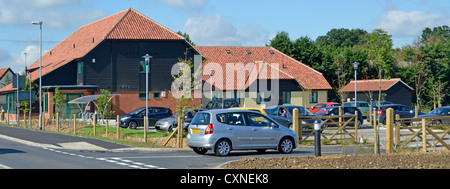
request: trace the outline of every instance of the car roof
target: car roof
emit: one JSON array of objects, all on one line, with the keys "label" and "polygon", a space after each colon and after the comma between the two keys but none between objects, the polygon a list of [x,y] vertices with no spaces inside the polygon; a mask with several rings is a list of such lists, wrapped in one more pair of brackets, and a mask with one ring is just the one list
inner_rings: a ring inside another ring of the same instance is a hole
[{"label": "car roof", "polygon": [[[222,113],[237,112],[254,112],[256,111],[252,111],[248,110],[236,109],[210,109],[212,110],[202,111],[202,113],[206,113],[208,112],[216,114],[218,113]],[[258,112],[256,112],[256,113],[260,113]]]}]

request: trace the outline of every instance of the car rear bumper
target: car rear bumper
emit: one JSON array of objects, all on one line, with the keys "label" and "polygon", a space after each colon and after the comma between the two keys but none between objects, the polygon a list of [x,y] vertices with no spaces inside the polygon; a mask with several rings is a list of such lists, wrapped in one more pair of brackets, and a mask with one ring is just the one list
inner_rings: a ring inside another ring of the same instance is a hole
[{"label": "car rear bumper", "polygon": [[192,148],[193,147],[211,149],[213,149],[215,145],[216,139],[212,134],[208,135],[206,135],[196,136],[190,133],[187,136],[187,145]]}]

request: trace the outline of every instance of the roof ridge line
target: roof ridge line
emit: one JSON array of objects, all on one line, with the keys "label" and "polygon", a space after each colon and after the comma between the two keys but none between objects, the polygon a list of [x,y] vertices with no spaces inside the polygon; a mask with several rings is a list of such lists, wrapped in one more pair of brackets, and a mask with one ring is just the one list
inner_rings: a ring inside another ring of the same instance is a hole
[{"label": "roof ridge line", "polygon": [[116,23],[104,37],[103,40],[106,40],[109,36],[114,30],[118,25],[129,13],[132,9],[133,8],[128,8],[126,11],[126,12]]},{"label": "roof ridge line", "polygon": [[180,37],[184,40],[187,40],[184,37],[176,32],[175,32],[168,28],[156,21],[145,15],[134,9],[130,8],[132,10],[147,19],[158,25],[166,30],[167,30]]}]

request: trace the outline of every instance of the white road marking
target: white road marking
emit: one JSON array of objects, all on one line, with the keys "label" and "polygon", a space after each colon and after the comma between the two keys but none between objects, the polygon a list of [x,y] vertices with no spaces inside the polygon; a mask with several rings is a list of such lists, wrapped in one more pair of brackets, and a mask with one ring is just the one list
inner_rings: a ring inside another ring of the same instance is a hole
[{"label": "white road marking", "polygon": [[121,158],[117,157],[112,157],[104,158],[106,157],[101,158],[97,158],[81,155],[76,154],[72,153],[65,152],[57,150],[51,148],[43,147],[43,149],[46,149],[54,152],[72,156],[77,156],[81,158],[91,159],[95,159],[100,161],[104,161],[110,163],[119,164],[117,165],[127,166],[132,168],[141,169],[146,169],[150,168],[155,169],[165,169],[154,165],[148,165],[144,163],[139,162],[135,162],[131,160]]}]

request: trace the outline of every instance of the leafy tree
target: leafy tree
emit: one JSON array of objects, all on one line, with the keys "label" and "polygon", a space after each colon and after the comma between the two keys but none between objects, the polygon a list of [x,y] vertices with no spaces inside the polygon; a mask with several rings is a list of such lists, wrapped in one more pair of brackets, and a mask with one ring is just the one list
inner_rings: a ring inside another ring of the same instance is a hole
[{"label": "leafy tree", "polygon": [[109,95],[111,94],[110,91],[103,89],[100,90],[101,95],[97,97],[98,107],[99,115],[101,115],[103,122],[106,117],[112,117],[112,115],[116,112],[111,110],[112,103],[110,100],[111,97]]},{"label": "leafy tree", "polygon": [[58,86],[57,86],[54,93],[54,96],[52,97],[51,98],[53,105],[55,108],[55,114],[61,112],[61,107],[64,105],[65,101],[63,97],[65,96],[59,91],[60,87]]},{"label": "leafy tree", "polygon": [[7,74],[4,78],[4,81],[0,84],[0,88],[2,88],[10,84],[11,82],[12,84],[12,77],[11,79],[10,75]]},{"label": "leafy tree", "polygon": [[273,47],[287,55],[293,57],[292,51],[293,49],[293,44],[290,38],[288,33],[284,31],[280,32],[270,41],[270,46]]},{"label": "leafy tree", "polygon": [[378,102],[382,101],[381,100],[381,79],[383,78],[390,79],[392,68],[393,57],[392,53],[392,49],[393,43],[390,35],[385,31],[381,29],[376,29],[371,33],[367,35],[366,41],[366,45],[368,52],[368,61],[372,62],[372,66],[377,70],[380,83],[379,91],[378,96]]},{"label": "leafy tree", "polygon": [[184,37],[186,40],[187,41],[193,46],[195,46],[195,43],[192,41],[191,40],[189,34],[185,33],[183,33],[180,31],[179,31],[176,33]]},{"label": "leafy tree", "polygon": [[328,32],[325,36],[320,36],[316,39],[316,43],[319,45],[330,45],[334,47],[335,48],[348,47],[352,47],[356,45],[359,45],[364,44],[364,40],[367,36],[368,32],[362,29],[348,29],[342,28],[340,29],[333,29]]}]

